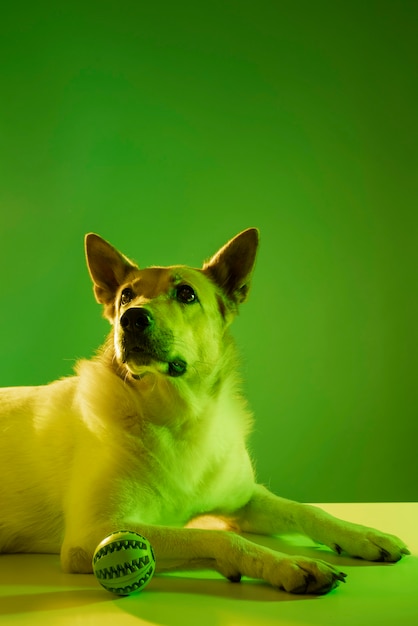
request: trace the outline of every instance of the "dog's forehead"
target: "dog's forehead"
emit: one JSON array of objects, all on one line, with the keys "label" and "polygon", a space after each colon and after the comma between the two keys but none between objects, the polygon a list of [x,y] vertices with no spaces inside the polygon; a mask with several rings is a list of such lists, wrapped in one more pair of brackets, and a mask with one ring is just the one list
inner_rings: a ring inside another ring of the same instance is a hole
[{"label": "dog's forehead", "polygon": [[208,286],[208,280],[201,270],[185,266],[178,266],[160,267],[156,266],[137,270],[132,278],[132,284],[135,292],[144,296],[152,298],[168,293],[176,286],[184,282],[200,290]]}]

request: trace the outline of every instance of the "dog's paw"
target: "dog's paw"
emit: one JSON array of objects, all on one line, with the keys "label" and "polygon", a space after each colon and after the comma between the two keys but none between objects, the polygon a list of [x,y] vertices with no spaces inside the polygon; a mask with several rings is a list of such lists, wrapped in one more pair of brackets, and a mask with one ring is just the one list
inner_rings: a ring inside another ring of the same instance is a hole
[{"label": "dog's paw", "polygon": [[339,554],[346,553],[352,556],[371,561],[390,562],[398,562],[403,556],[411,553],[402,540],[393,535],[383,533],[374,529],[364,527],[346,526],[338,542],[331,543],[330,547]]},{"label": "dog's paw", "polygon": [[[329,592],[338,586],[340,582],[345,582],[346,574],[324,561],[295,556],[285,559],[278,570],[273,576],[272,584],[288,592],[296,594],[314,594],[321,595]],[[276,575],[280,579],[275,581]]]},{"label": "dog's paw", "polygon": [[242,538],[233,536],[232,544],[222,557],[217,559],[216,569],[231,581],[238,582],[242,576],[263,580],[275,587],[296,594],[325,594],[338,586],[339,582],[345,582],[346,574],[327,562],[300,556],[291,556],[248,542]]}]

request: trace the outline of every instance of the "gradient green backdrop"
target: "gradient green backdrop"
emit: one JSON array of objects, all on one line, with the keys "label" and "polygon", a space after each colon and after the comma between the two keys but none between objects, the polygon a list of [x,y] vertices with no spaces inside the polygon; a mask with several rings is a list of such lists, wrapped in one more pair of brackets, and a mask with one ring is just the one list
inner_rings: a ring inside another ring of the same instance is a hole
[{"label": "gradient green backdrop", "polygon": [[41,384],[71,372],[75,358],[92,355],[108,329],[93,298],[83,256],[83,233],[95,230],[141,264],[187,263],[196,266],[242,228],[255,225],[261,229],[262,243],[251,297],[235,324],[249,399],[258,419],[251,443],[260,479],[283,496],[309,501],[416,500],[418,495],[417,442],[417,39],[417,1],[217,1],[206,2],[74,1],[18,3],[2,11],[0,129],[1,385]]}]

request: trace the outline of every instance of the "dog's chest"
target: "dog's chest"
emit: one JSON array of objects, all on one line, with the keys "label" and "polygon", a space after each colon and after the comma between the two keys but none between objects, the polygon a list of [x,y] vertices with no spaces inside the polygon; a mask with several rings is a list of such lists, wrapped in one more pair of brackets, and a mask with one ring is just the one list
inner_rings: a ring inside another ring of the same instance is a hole
[{"label": "dog's chest", "polygon": [[193,516],[200,513],[227,508],[232,510],[245,503],[249,497],[253,482],[253,474],[251,464],[239,429],[229,428],[205,428],[201,425],[181,431],[158,427],[149,427],[141,440],[138,455],[137,477],[141,494],[153,494],[149,499],[150,509],[157,517],[152,523],[184,523]]}]

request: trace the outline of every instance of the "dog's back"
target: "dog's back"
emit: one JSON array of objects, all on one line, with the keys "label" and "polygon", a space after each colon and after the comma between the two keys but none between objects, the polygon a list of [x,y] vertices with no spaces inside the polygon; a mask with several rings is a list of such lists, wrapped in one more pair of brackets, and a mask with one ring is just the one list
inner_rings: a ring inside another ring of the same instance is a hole
[{"label": "dog's back", "polygon": [[37,387],[19,387],[0,389],[0,459],[2,480],[0,484],[0,551],[56,551],[62,540],[62,523],[63,477],[67,475],[71,462],[73,444],[71,434],[74,416],[73,401],[76,378],[69,378],[49,385]]}]

